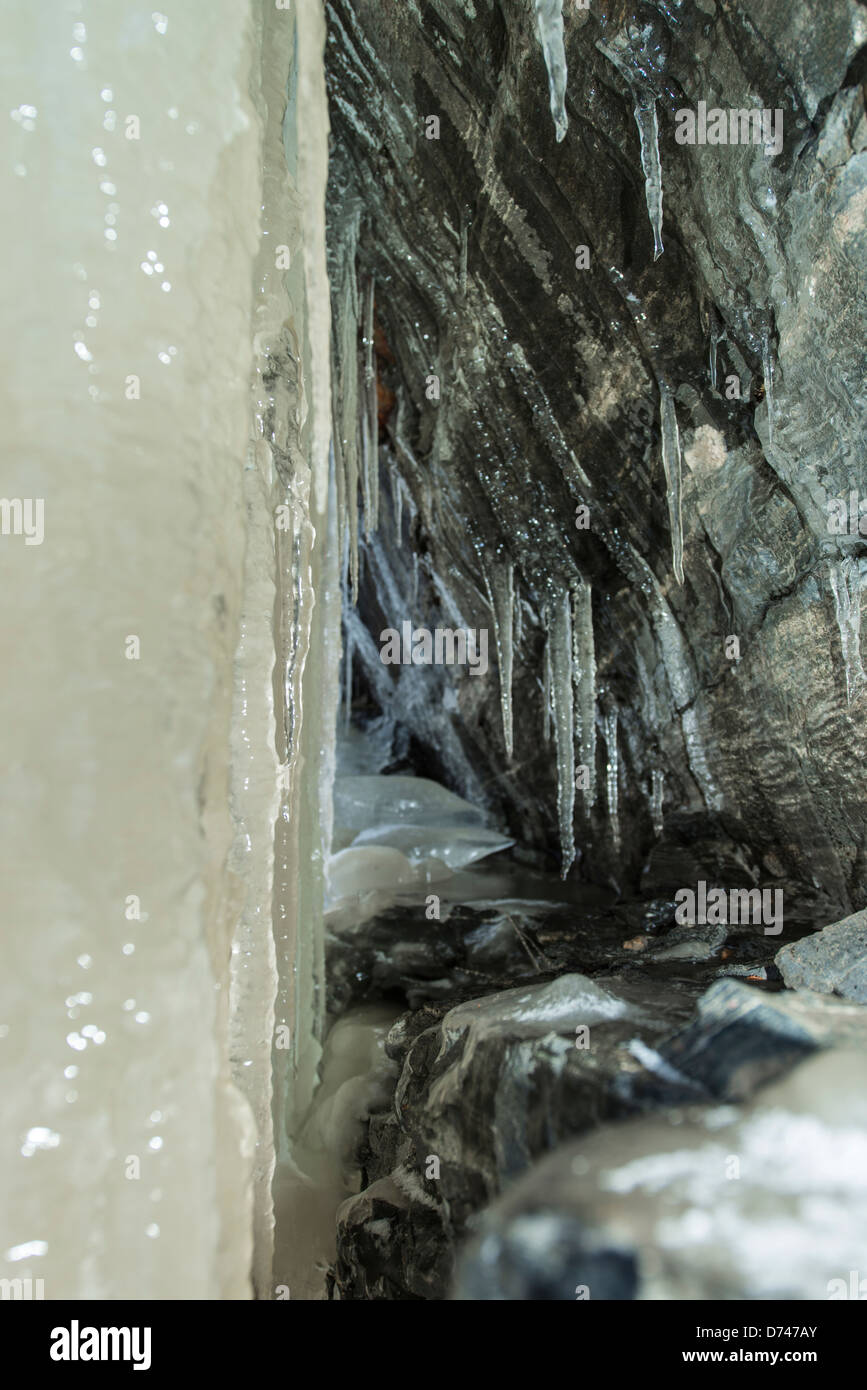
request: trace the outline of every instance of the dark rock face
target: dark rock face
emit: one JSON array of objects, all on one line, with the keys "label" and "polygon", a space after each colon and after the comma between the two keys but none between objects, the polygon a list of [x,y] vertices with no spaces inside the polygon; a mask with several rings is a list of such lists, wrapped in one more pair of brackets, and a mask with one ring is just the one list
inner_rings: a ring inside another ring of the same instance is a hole
[{"label": "dark rock face", "polygon": [[[376,388],[370,397],[379,432],[379,528],[368,496],[358,615],[347,624],[355,647],[355,698],[400,711],[414,765],[491,809],[511,834],[557,864],[556,748],[542,741],[545,627],[570,589],[590,584],[596,651],[599,797],[589,810],[578,793],[575,826],[584,875],[636,888],[655,838],[648,796],[654,769],[664,776],[666,890],[687,882],[679,862],[697,838],[734,844],[751,879],[786,889],[788,910],[819,925],[864,903],[867,798],[856,749],[864,745],[864,699],[847,704],[846,640],[850,694],[862,689],[853,625],[865,555],[864,535],[829,533],[829,501],[865,493],[864,199],[867,158],[862,69],[865,9],[853,0],[831,0],[820,9],[790,0],[681,0],[564,7],[567,135],[557,142],[531,0],[330,0],[327,57],[333,134],[329,213],[337,340],[351,263],[361,302],[374,276]],[[481,679],[455,668],[390,669],[378,663],[378,633],[407,619],[431,628],[459,620],[491,629],[491,670]],[[782,149],[774,159],[754,145],[677,144],[678,112],[699,106],[782,111]],[[513,565],[522,627],[513,662],[514,761],[505,758],[488,586]],[[671,390],[683,454],[683,583],[676,582],[659,430],[663,389]],[[634,106],[640,96],[657,110],[662,177],[664,253],[655,262]],[[605,797],[605,715],[619,715],[621,849],[616,848]],[[576,529],[577,506],[589,506],[589,529]],[[576,268],[576,247],[588,247],[588,269]],[[439,138],[426,138],[428,116],[439,118]],[[346,470],[346,430],[341,424],[337,446]],[[338,371],[337,409],[350,388]],[[359,343],[357,318],[344,342]]]},{"label": "dark rock face", "polygon": [[[683,0],[563,2],[564,94],[555,0],[328,0],[327,64],[332,126],[328,241],[333,295],[335,460],[347,564],[344,638],[355,735],[383,749],[376,772],[433,778],[487,814],[487,824],[514,840],[509,870],[543,878],[576,859],[563,893],[526,891],[510,904],[453,899],[433,921],[416,905],[332,919],[327,947],[332,1011],[379,998],[407,1002],[386,1049],[401,1071],[391,1106],[371,1115],[361,1156],[363,1190],[342,1205],[332,1296],[359,1299],[519,1299],[604,1298],[822,1298],[867,1232],[863,1186],[854,1159],[839,1181],[815,1174],[838,1144],[864,1148],[848,1131],[864,1069],[846,1051],[864,1045],[863,907],[867,904],[867,804],[859,594],[867,572],[865,301],[867,154],[864,77],[867,7],[858,0]],[[403,627],[486,630],[489,666],[382,663],[382,633]],[[678,915],[680,889],[779,896],[777,916]],[[718,108],[737,143],[679,142]],[[810,1212],[799,1235],[797,1151],[809,1132],[816,1148],[800,1171]],[[783,1175],[760,1171],[770,1141],[783,1154]],[[777,1229],[795,1253],[761,1261]],[[537,10],[555,21],[539,41]]]}]

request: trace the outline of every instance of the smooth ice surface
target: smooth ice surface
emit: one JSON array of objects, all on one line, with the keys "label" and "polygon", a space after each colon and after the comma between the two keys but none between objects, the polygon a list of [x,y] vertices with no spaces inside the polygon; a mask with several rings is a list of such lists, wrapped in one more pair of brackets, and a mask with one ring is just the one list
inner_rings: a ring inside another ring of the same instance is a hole
[{"label": "smooth ice surface", "polygon": [[[244,457],[251,431],[252,312],[260,231],[264,118],[256,91],[262,66],[258,7],[241,0],[187,0],[159,14],[125,0],[88,0],[85,7],[3,5],[3,252],[0,263],[8,351],[0,388],[5,435],[3,493],[45,499],[45,542],[33,547],[6,536],[0,546],[5,638],[11,651],[0,694],[6,809],[2,846],[7,933],[0,1010],[2,1093],[0,1276],[45,1279],[45,1299],[242,1299],[250,1295],[254,1120],[229,1077],[229,960],[247,886],[270,878],[276,781],[272,702],[274,574],[262,568],[256,621],[249,625],[246,555],[256,564],[259,530],[271,536],[268,464]],[[240,807],[229,808],[229,783],[246,766],[252,780]],[[231,871],[227,865],[242,818],[249,826],[248,849]],[[32,125],[12,123],[8,106],[33,106]],[[140,117],[140,140],[125,138],[127,114]],[[248,740],[246,765],[229,753],[236,739]],[[35,1148],[25,1136],[43,1130],[57,1139]],[[267,1033],[269,998],[259,992],[262,1026]]]},{"label": "smooth ice surface", "polygon": [[673,394],[667,382],[659,380],[660,400],[660,422],[662,445],[662,457],[665,476],[671,538],[673,571],[679,583],[684,582],[683,562],[682,483],[682,464],[679,431]]},{"label": "smooth ice surface", "polygon": [[385,845],[399,850],[411,861],[437,859],[452,869],[461,868],[486,856],[503,850],[514,844],[514,840],[497,832],[480,827],[444,826],[387,825],[362,831],[352,842],[352,847],[357,848],[369,845]]},{"label": "smooth ice surface", "polygon": [[481,825],[484,818],[481,810],[429,779],[398,775],[386,777],[370,776],[346,776],[336,779],[334,790],[334,823],[345,829],[363,830],[372,826],[387,824],[436,825],[446,821],[459,825]]},{"label": "smooth ice surface", "polygon": [[564,43],[563,14],[563,0],[534,0],[537,36],[542,49],[549,80],[549,100],[558,142],[564,139],[568,126],[568,119],[565,107],[567,68]]}]

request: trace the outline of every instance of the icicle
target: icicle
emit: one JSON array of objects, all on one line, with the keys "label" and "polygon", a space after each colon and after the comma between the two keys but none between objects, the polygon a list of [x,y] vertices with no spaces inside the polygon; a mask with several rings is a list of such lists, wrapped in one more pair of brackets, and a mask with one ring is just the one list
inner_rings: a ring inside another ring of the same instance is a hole
[{"label": "icicle", "polygon": [[515,652],[519,655],[522,641],[523,631],[523,604],[520,595],[520,588],[516,583],[515,594],[515,607],[514,644]]},{"label": "icicle", "polygon": [[462,211],[460,223],[460,256],[459,275],[460,295],[462,300],[466,300],[468,269],[468,218],[466,213]]},{"label": "icicle", "polygon": [[575,858],[575,848],[573,828],[575,785],[572,670],[571,600],[567,589],[551,603],[547,645],[550,658],[558,781],[558,818],[561,847],[561,877],[565,879]]},{"label": "icicle", "polygon": [[626,53],[598,39],[596,46],[617,68],[628,85],[633,98],[633,110],[640,137],[640,157],[645,180],[645,198],[654,240],[654,262],[665,252],[662,240],[663,210],[663,186],[658,133],[657,100],[652,88],[644,82],[638,81]]},{"label": "icicle", "polygon": [[391,485],[392,503],[396,542],[399,548],[402,543],[403,482],[399,469],[396,463],[393,459],[389,466],[389,473]]},{"label": "icicle", "polygon": [[[551,737],[551,709],[552,687],[552,673],[550,643],[550,639],[546,638],[544,658],[543,707],[543,734],[545,742],[549,744]],[[542,612],[542,623],[547,635],[549,626],[548,610],[546,605]]]},{"label": "icicle", "polygon": [[541,45],[549,81],[550,107],[555,126],[557,142],[561,142],[565,137],[568,126],[568,119],[565,106],[567,76],[562,9],[564,0],[534,0],[538,38]]},{"label": "icicle", "polygon": [[376,388],[374,307],[375,301],[375,278],[371,275],[365,284],[363,315],[363,388],[361,394],[364,510],[365,514],[365,534],[369,539],[378,527],[379,492],[378,473],[378,430]]},{"label": "icicle", "polygon": [[592,615],[592,591],[590,585],[582,584],[575,591],[573,597],[573,623],[576,631],[575,652],[577,658],[580,724],[580,761],[588,769],[588,784],[584,796],[585,811],[595,805],[597,794],[596,763],[596,729],[595,716],[596,694],[596,674],[595,651]]},{"label": "icicle", "polygon": [[722,334],[719,321],[715,312],[711,309],[710,318],[710,337],[709,360],[709,370],[712,389],[717,390],[718,368],[718,347]]},{"label": "icicle", "polygon": [[664,777],[661,771],[653,769],[651,775],[652,782],[651,793],[651,814],[654,833],[658,836],[662,834],[663,828],[663,814],[662,810],[664,793]]},{"label": "icicle", "polygon": [[349,630],[345,626],[344,667],[344,683],[343,716],[344,727],[348,730],[351,724],[352,700],[352,687],[354,642]]},{"label": "icicle", "polygon": [[851,705],[859,696],[867,678],[863,668],[860,650],[861,617],[860,596],[861,581],[859,561],[852,556],[839,561],[829,561],[830,582],[835,602],[835,609],[846,676],[847,703]]},{"label": "icicle", "polygon": [[620,835],[618,810],[619,802],[619,758],[617,742],[618,724],[618,716],[615,709],[605,715],[605,732],[607,756],[607,804],[613,844],[616,852],[620,849]]},{"label": "icicle", "polygon": [[678,583],[683,584],[682,471],[679,431],[673,395],[668,384],[661,377],[658,381],[660,396],[662,455],[666,484],[671,536],[673,570]]},{"label": "icicle", "polygon": [[357,603],[358,593],[358,377],[357,352],[358,321],[354,261],[354,253],[350,247],[346,258],[341,311],[342,332],[340,378],[341,420],[341,452],[343,457],[345,474],[345,503],[348,515],[347,527],[350,539],[350,571],[352,603]]},{"label": "icicle", "polygon": [[773,444],[774,418],[774,385],[775,359],[768,326],[763,327],[762,340],[762,357],[768,427],[768,442]]},{"label": "icicle", "polygon": [[634,116],[639,130],[642,168],[645,176],[645,194],[647,208],[654,239],[654,262],[665,252],[662,240],[663,210],[663,192],[661,162],[659,150],[657,107],[656,98],[648,88],[636,89],[635,97]]},{"label": "icicle", "polygon": [[490,576],[485,572],[485,584],[490,605],[493,613],[499,672],[500,696],[504,741],[508,760],[513,758],[512,682],[514,607],[514,569],[512,563],[498,563],[493,568]]}]

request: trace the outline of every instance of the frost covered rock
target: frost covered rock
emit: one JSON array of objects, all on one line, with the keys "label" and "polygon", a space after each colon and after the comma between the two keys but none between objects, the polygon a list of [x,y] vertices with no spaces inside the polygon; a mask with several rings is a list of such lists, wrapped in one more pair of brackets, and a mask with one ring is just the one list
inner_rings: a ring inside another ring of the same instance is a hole
[{"label": "frost covered rock", "polygon": [[867,1230],[867,1066],[863,1052],[832,1050],[797,1067],[783,1082],[765,1089],[743,1111],[731,1106],[679,1111],[606,1128],[561,1149],[537,1165],[486,1213],[461,1263],[454,1296],[460,1299],[738,1299],[827,1300],[862,1263]]}]

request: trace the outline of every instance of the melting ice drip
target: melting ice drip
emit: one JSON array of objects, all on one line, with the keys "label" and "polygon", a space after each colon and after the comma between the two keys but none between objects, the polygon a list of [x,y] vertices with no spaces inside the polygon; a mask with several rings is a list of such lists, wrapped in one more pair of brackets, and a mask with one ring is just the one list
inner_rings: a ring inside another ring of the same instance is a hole
[{"label": "melting ice drip", "polygon": [[846,677],[847,701],[850,705],[858,698],[867,680],[863,667],[860,649],[861,616],[860,605],[861,578],[859,561],[852,556],[838,561],[829,561],[830,583],[834,597],[836,618],[839,631]]},{"label": "melting ice drip", "polygon": [[682,467],[679,431],[673,394],[667,382],[659,377],[662,458],[665,475],[671,537],[673,570],[678,582],[684,584],[683,562],[682,479]]},{"label": "melting ice drip", "polygon": [[619,763],[618,740],[618,717],[616,709],[605,714],[605,732],[607,755],[607,772],[606,783],[608,812],[614,850],[619,851],[621,844],[619,822]]},{"label": "melting ice drip", "polygon": [[564,42],[564,30],[562,12],[563,0],[534,0],[537,34],[542,50],[549,80],[550,107],[555,126],[557,142],[561,142],[566,135],[568,124],[565,102],[567,79],[567,67]]},{"label": "melting ice drip", "polygon": [[498,562],[484,575],[488,599],[493,613],[498,662],[501,710],[504,741],[508,760],[513,758],[512,682],[514,618],[515,603],[514,568],[511,563]]}]

